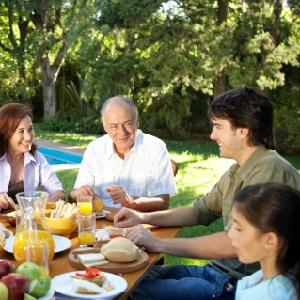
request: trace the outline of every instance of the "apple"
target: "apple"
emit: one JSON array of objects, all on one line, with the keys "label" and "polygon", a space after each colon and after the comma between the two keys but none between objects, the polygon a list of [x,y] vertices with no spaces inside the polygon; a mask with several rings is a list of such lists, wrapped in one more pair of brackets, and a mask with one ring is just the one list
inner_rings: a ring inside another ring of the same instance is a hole
[{"label": "apple", "polygon": [[23,274],[13,273],[8,273],[10,274],[4,276],[1,278],[1,282],[2,282],[7,286],[9,294],[8,300],[23,300],[24,296],[24,294],[28,292],[29,290],[29,280],[27,276]]},{"label": "apple", "polygon": [[35,279],[30,283],[29,292],[30,295],[36,297],[40,297],[44,295],[49,291],[51,284],[51,277],[49,276],[42,276],[37,279]]},{"label": "apple", "polygon": [[0,282],[0,299],[3,300],[8,300],[8,289],[6,285],[2,282]]},{"label": "apple", "polygon": [[36,300],[38,299],[26,293],[24,295],[24,300]]},{"label": "apple", "polygon": [[11,267],[8,261],[6,260],[0,260],[0,279],[4,276],[8,274],[10,271],[11,273]]},{"label": "apple", "polygon": [[16,273],[22,274],[26,275],[29,279],[30,282],[34,280],[35,279],[39,278],[41,274],[40,271],[39,266],[32,262],[24,262],[16,269]]}]

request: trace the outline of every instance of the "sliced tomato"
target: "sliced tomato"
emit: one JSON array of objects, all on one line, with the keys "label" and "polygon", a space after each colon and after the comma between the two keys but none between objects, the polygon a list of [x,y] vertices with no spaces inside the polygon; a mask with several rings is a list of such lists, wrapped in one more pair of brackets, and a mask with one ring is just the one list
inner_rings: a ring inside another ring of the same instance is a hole
[{"label": "sliced tomato", "polygon": [[86,269],[85,273],[76,273],[76,276],[79,276],[87,278],[91,278],[95,277],[100,276],[102,275],[101,271],[98,269],[89,267],[89,268]]},{"label": "sliced tomato", "polygon": [[111,234],[108,236],[112,239],[118,237],[124,237],[124,234]]}]

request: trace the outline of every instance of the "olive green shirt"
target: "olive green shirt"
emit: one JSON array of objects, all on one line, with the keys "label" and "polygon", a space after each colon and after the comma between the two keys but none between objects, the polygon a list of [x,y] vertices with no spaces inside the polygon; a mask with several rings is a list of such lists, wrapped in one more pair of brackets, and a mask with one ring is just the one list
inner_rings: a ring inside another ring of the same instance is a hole
[{"label": "olive green shirt", "polygon": [[[267,150],[265,147],[261,146],[250,156],[243,166],[240,166],[236,163],[231,166],[228,171],[223,174],[218,183],[215,184],[210,193],[197,199],[193,204],[195,213],[199,224],[207,226],[217,219],[223,216],[224,230],[227,231],[230,229],[232,223],[231,216],[232,200],[235,194],[242,189],[247,186],[259,183],[270,182],[278,182],[287,184],[294,188],[300,190],[300,173],[287,161],[274,150]],[[237,258],[229,259],[213,261],[220,267],[229,268],[228,273],[234,274],[234,276],[239,277],[251,274],[259,268],[258,264],[252,265],[246,265],[239,262]],[[242,274],[235,274],[230,270],[237,271]]]}]

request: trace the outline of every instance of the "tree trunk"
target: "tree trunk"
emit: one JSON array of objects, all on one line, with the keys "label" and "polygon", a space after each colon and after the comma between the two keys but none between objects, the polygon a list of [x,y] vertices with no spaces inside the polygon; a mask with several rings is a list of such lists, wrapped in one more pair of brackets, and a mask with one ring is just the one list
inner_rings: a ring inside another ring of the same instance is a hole
[{"label": "tree trunk", "polygon": [[43,118],[45,119],[49,119],[55,116],[56,108],[56,94],[55,87],[56,77],[56,73],[55,68],[53,68],[50,64],[49,58],[48,57],[44,57],[41,61],[42,80],[43,92],[43,96],[44,114]]},{"label": "tree trunk", "polygon": [[223,71],[217,75],[214,80],[213,87],[213,97],[215,98],[222,94],[226,91],[226,77],[224,71]]},{"label": "tree trunk", "polygon": [[[215,98],[226,91],[226,76],[224,71],[222,71],[218,74],[217,74],[214,80],[213,85],[213,97]],[[217,22],[217,25],[219,25],[226,21],[228,17],[228,0],[218,0]]]}]

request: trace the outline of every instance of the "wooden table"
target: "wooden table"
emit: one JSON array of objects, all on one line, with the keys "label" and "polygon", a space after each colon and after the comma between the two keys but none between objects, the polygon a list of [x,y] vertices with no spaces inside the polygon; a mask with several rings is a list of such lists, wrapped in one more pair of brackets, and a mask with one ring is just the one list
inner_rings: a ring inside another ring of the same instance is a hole
[{"label": "wooden table", "polygon": [[[119,296],[114,299],[122,300],[127,298],[147,272],[151,267],[153,265],[158,262],[164,262],[165,254],[147,252],[149,256],[149,261],[148,265],[139,270],[129,273],[122,274],[122,277],[127,281],[128,285],[126,291]],[[53,261],[50,262],[50,275],[52,278],[56,276],[65,273],[79,270],[70,265],[69,260],[69,255],[70,251],[78,247],[77,233],[73,232],[70,238],[72,244],[70,248],[64,251],[55,254]],[[179,233],[182,227],[174,227],[170,228],[158,228],[151,230],[153,234],[158,237],[165,238],[171,238],[176,237]],[[2,250],[0,253],[0,258],[9,260],[15,265],[17,264],[14,260],[13,254]],[[11,231],[15,232],[15,228],[9,224],[6,220],[6,215],[0,213],[0,221]],[[102,229],[106,226],[112,224],[112,222],[102,219],[97,221],[97,229]],[[114,212],[114,209],[108,208],[106,209]]]}]

